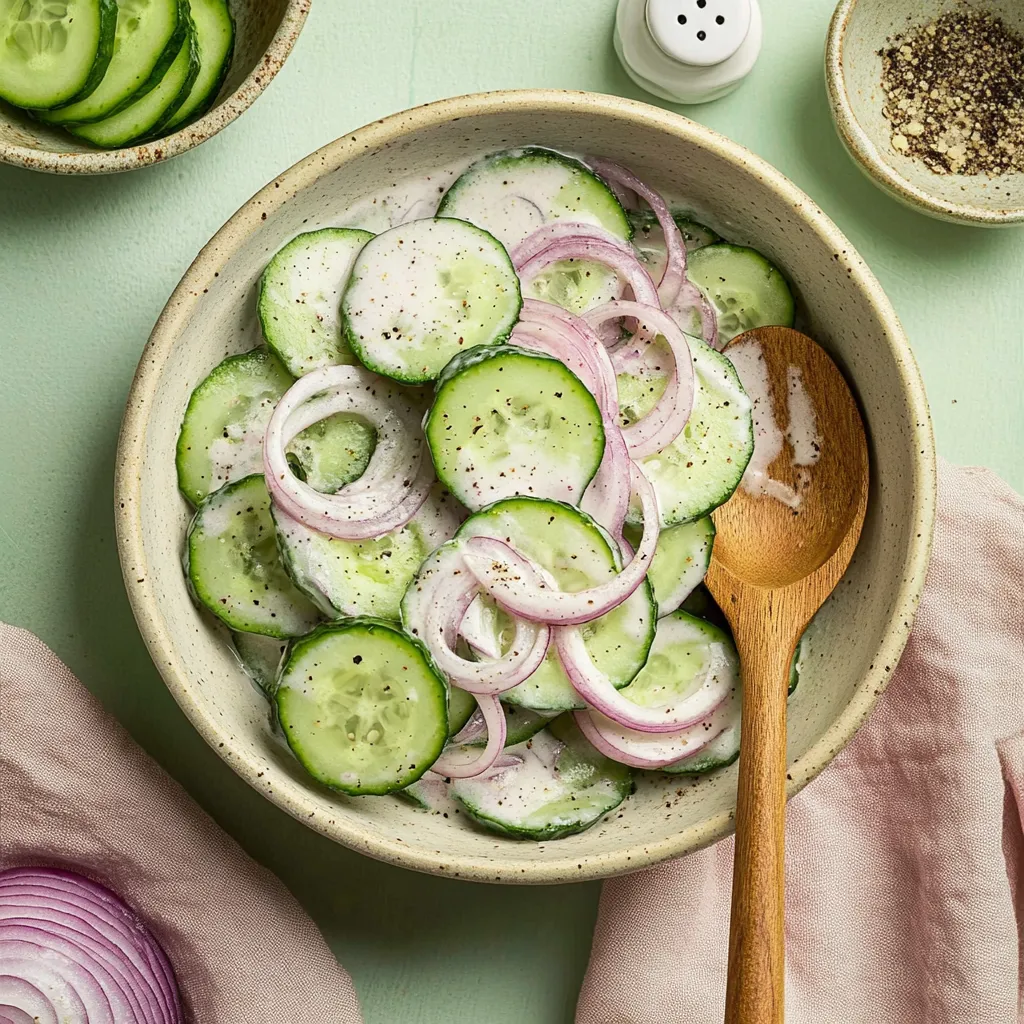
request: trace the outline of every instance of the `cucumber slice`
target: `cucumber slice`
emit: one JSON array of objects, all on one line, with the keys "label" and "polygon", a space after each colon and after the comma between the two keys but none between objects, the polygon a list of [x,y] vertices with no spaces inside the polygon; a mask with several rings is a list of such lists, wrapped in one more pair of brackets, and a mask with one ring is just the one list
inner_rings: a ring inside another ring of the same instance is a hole
[{"label": "cucumber slice", "polygon": [[794,300],[788,284],[780,271],[755,249],[725,243],[718,243],[696,250],[688,262],[688,275],[714,305],[717,311],[720,345],[746,331],[761,326],[771,325],[792,326],[794,319]]},{"label": "cucumber slice", "polygon": [[[670,699],[682,699],[706,684],[709,672],[727,675],[731,692],[725,702],[709,716],[703,727],[714,735],[715,740],[726,736],[728,763],[738,754],[741,686],[738,656],[730,634],[706,621],[680,610],[659,620],[657,633],[647,664],[632,683],[621,692],[640,706],[650,707],[665,703]],[[712,751],[706,745],[675,764],[660,770],[671,773],[686,773],[709,770],[711,754],[718,761],[722,759],[722,743]]]},{"label": "cucumber slice", "polygon": [[478,707],[476,700],[470,693],[452,685],[449,689],[448,709],[449,725],[449,739],[454,736],[464,728]]},{"label": "cucumber slice", "polygon": [[226,0],[191,0],[191,13],[196,32],[200,63],[200,70],[187,97],[165,126],[167,132],[175,130],[187,121],[196,119],[206,113],[213,105],[230,67],[234,46],[235,26]]},{"label": "cucumber slice", "polygon": [[117,22],[116,0],[0,0],[0,98],[21,107],[43,110],[84,99],[98,87],[111,61]]},{"label": "cucumber slice", "polygon": [[277,677],[287,649],[287,640],[251,633],[232,631],[232,644],[244,671],[263,694],[272,699],[277,683]]},{"label": "cucumber slice", "polygon": [[327,536],[275,511],[278,542],[288,571],[299,587],[331,618],[341,616],[370,616],[398,621],[403,595],[428,555],[440,545],[454,536],[462,519],[449,493],[436,486],[426,503],[404,527],[377,538],[363,541],[349,541]]},{"label": "cucumber slice", "polygon": [[519,281],[506,250],[493,236],[466,222],[453,219],[425,219],[400,225],[374,237],[358,254],[341,304],[346,340],[359,359],[371,370],[410,384],[434,380],[453,356],[476,346],[490,346],[506,340],[522,308]]},{"label": "cucumber slice", "polygon": [[187,97],[200,69],[197,41],[190,16],[186,16],[188,31],[177,54],[158,84],[144,95],[116,113],[96,122],[68,127],[72,134],[102,148],[118,148],[156,135]]},{"label": "cucumber slice", "polygon": [[326,228],[298,235],[275,255],[264,271],[259,284],[258,313],[266,342],[296,378],[312,370],[335,364],[354,364],[357,360],[342,335],[339,310],[341,299],[358,253],[374,235],[354,228]]},{"label": "cucumber slice", "polygon": [[[727,358],[692,336],[689,340],[696,378],[694,407],[687,425],[677,439],[663,451],[642,460],[642,466],[657,495],[663,528],[695,521],[725,502],[737,487],[753,452],[753,426],[750,400],[744,392],[737,373]],[[664,372],[648,370],[650,366],[671,365],[657,358],[656,351],[648,351],[618,375],[620,406],[625,422],[632,422],[646,414],[665,388]],[[639,505],[634,501],[629,510],[629,522],[640,523]],[[651,350],[660,348],[660,340]]]},{"label": "cucumber slice", "polygon": [[188,31],[188,3],[181,0],[118,0],[117,24],[112,57],[100,84],[83,100],[40,115],[45,122],[64,125],[90,123],[108,117],[139,99],[158,85],[179,53]]},{"label": "cucumber slice", "polygon": [[[489,231],[510,249],[546,222],[562,219],[596,225],[619,238],[629,240],[632,234],[631,224],[614,194],[598,176],[577,160],[547,149],[531,147],[494,154],[474,163],[450,188],[439,205],[438,216],[462,218]],[[584,261],[560,261],[544,269],[523,289],[526,296],[552,302],[577,313],[619,296],[622,288],[616,274],[603,265]]]},{"label": "cucumber slice", "polygon": [[277,637],[297,636],[306,633],[321,619],[316,608],[295,586],[288,576],[278,553],[268,494],[263,476],[254,475],[223,487],[201,503],[188,529],[186,569],[194,596],[210,611],[232,629]]},{"label": "cucumber slice", "polygon": [[[185,414],[177,445],[176,460],[179,488],[194,505],[225,484],[262,471],[262,442],[266,427],[279,399],[293,382],[276,357],[262,348],[223,360],[193,392]],[[372,426],[346,414],[336,414],[300,433],[287,448],[294,470],[314,488],[330,494],[363,474],[374,449],[377,437]]]},{"label": "cucumber slice", "polygon": [[[716,528],[709,516],[691,523],[680,524],[661,531],[655,553],[648,572],[660,618],[675,611],[701,582],[706,574],[710,561]],[[638,546],[642,530],[637,527],[626,527],[626,537],[634,548]]]},{"label": "cucumber slice", "polygon": [[[619,571],[619,555],[603,530],[590,517],[570,505],[521,496],[499,502],[469,518],[457,533],[457,540],[473,536],[488,536],[508,541],[526,557],[532,559],[553,575],[562,589],[573,592],[600,584]],[[619,687],[627,686],[644,665],[655,633],[656,609],[650,584],[646,583],[618,607],[582,627],[586,647],[595,664]],[[502,695],[504,701],[542,712],[560,711],[584,706],[567,678],[553,646],[544,662],[527,680]],[[503,612],[493,616],[480,616],[480,623],[493,622],[501,631],[494,644],[503,652],[511,642],[511,622]],[[489,597],[484,599],[485,604],[493,605]]]},{"label": "cucumber slice", "polygon": [[391,793],[420,779],[440,753],[448,737],[447,688],[422,645],[391,624],[371,619],[354,619],[324,627],[293,643],[281,673],[276,698],[279,719],[286,741],[307,771],[321,783],[347,794],[358,795]]},{"label": "cucumber slice", "polygon": [[479,509],[499,499],[522,493],[578,503],[602,460],[604,448],[604,426],[594,397],[566,365],[552,357],[508,345],[474,350],[458,357],[445,369],[423,427],[439,479],[470,509]]},{"label": "cucumber slice", "polygon": [[547,222],[562,219],[599,226],[615,236],[627,240],[632,237],[632,228],[624,210],[607,184],[580,161],[551,150],[538,147],[527,147],[492,154],[474,163],[453,183],[439,204],[437,216],[459,218],[483,228],[510,249]]},{"label": "cucumber slice", "polygon": [[568,716],[564,716],[524,743],[507,748],[507,752],[523,759],[518,764],[481,777],[451,781],[450,792],[474,820],[489,829],[511,837],[538,841],[551,840],[585,831],[632,793],[634,785],[630,769],[605,757],[588,743]]}]

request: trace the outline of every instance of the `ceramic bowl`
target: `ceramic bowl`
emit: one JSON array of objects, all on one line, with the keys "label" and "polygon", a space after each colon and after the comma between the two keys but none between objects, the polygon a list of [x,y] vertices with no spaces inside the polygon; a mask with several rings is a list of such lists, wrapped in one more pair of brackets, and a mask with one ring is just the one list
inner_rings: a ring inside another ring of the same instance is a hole
[{"label": "ceramic bowl", "polygon": [[[881,114],[886,96],[881,85],[882,59],[880,52],[893,37],[929,22],[949,10],[963,7],[962,0],[842,0],[835,12],[828,32],[825,60],[826,83],[832,113],[839,134],[854,160],[876,183],[895,198],[921,212],[949,221],[985,226],[1003,226],[1024,222],[1024,173],[997,176],[937,174],[922,163],[892,148],[890,123]],[[1017,0],[977,0],[970,7],[989,11],[1002,18],[1010,28],[1024,35],[1024,6]]]},{"label": "ceramic bowl", "polygon": [[228,0],[236,26],[235,45],[231,67],[215,104],[204,116],[169,135],[146,143],[112,150],[100,150],[59,129],[42,124],[15,108],[0,101],[0,162],[57,174],[100,174],[131,170],[176,157],[211,138],[242,114],[255,101],[284,64],[304,24],[312,0]]},{"label": "ceramic bowl", "polygon": [[117,541],[127,589],[139,626],[159,670],[183,710],[217,753],[253,787],[304,823],[348,847],[395,864],[437,874],[497,882],[544,883],[593,878],[631,871],[712,843],[731,831],[735,800],[736,766],[690,782],[652,776],[639,779],[637,793],[606,819],[581,835],[546,843],[521,842],[452,823],[390,798],[345,798],[315,784],[271,732],[266,704],[242,673],[222,636],[192,604],[180,565],[190,510],[175,487],[175,443],[189,394],[222,358],[260,344],[255,285],[269,257],[298,232],[332,222],[358,197],[382,183],[502,148],[530,143],[602,155],[630,166],[654,187],[689,197],[719,230],[766,253],[794,283],[808,329],[836,359],[861,401],[871,442],[872,482],[867,522],[852,567],[811,627],[811,657],[790,706],[788,793],[793,794],[815,777],[855,732],[890,679],[909,632],[926,570],[934,509],[935,466],[929,414],[919,372],[891,305],[854,248],[808,197],[758,157],[706,128],[676,114],[624,99],[587,93],[524,91],[483,94],[442,101],[387,118],[347,135],[296,164],[251,199],[204,248],[170,299],[147,345],[129,396],[119,447],[116,492]]}]

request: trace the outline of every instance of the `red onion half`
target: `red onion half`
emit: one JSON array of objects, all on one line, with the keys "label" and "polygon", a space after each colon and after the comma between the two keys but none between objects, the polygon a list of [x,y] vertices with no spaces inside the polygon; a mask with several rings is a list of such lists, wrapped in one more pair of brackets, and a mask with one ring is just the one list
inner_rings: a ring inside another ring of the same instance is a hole
[{"label": "red onion half", "polygon": [[505,542],[489,537],[471,537],[465,541],[463,557],[469,569],[497,602],[515,615],[538,622],[565,624],[577,624],[587,622],[606,614],[629,598],[643,582],[657,546],[660,517],[654,489],[637,464],[629,461],[630,484],[640,497],[644,526],[643,534],[631,561],[612,580],[578,592],[561,591],[551,578],[538,583],[536,575],[522,572],[522,555]]},{"label": "red onion half", "polygon": [[[381,378],[358,366],[330,366],[304,375],[282,396],[268,425],[263,444],[263,462],[266,481],[274,501],[293,518],[325,534],[347,540],[375,538],[406,525],[424,503],[435,477],[419,423],[419,416],[409,401],[395,392],[384,396],[378,393],[385,385]],[[341,412],[359,414],[376,428],[377,443],[364,475],[332,494],[320,493],[293,474],[285,448],[297,434],[329,416]]]},{"label": "red onion half", "polygon": [[0,872],[0,1021],[52,1024],[183,1024],[184,1015],[174,975],[165,954],[140,917],[108,889],[72,872],[43,868],[15,868]]}]

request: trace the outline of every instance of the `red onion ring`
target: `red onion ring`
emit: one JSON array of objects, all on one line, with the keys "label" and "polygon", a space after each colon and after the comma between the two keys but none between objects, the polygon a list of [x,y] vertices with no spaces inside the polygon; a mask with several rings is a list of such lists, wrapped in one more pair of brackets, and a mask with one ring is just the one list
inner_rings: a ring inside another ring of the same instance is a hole
[{"label": "red onion ring", "polygon": [[657,769],[671,765],[701,750],[725,731],[734,713],[734,697],[727,697],[697,723],[672,733],[652,733],[627,728],[592,709],[577,711],[575,715],[577,723],[589,741],[605,755],[619,762],[641,769]]},{"label": "red onion ring", "polygon": [[533,257],[537,255],[553,243],[568,238],[595,241],[612,245],[618,248],[627,255],[635,257],[635,253],[629,243],[595,224],[558,219],[543,224],[515,246],[509,254],[514,266],[517,271]]},{"label": "red onion ring", "polygon": [[[611,319],[629,317],[639,320],[643,326],[651,327],[666,340],[673,357],[673,368],[668,377],[664,391],[655,405],[646,416],[622,430],[631,458],[638,459],[653,455],[667,447],[676,439],[685,427],[693,407],[695,391],[695,379],[690,349],[685,335],[671,316],[661,309],[623,300],[614,300],[586,313],[583,319],[594,328]],[[634,354],[639,354],[637,350],[630,348]]]},{"label": "red onion ring", "polygon": [[562,666],[580,697],[593,709],[619,725],[644,733],[675,733],[701,723],[727,698],[731,684],[729,674],[709,671],[703,687],[676,703],[651,707],[638,705],[619,692],[608,678],[594,664],[586,648],[580,628],[574,626],[555,628],[555,641]]},{"label": "red onion ring", "polygon": [[629,505],[630,487],[628,464],[629,454],[619,421],[619,408],[615,372],[607,350],[597,335],[585,320],[555,305],[533,299],[526,299],[520,321],[512,335],[529,347],[539,348],[570,366],[595,396],[602,414],[606,443],[602,461],[579,506],[609,531],[616,540],[620,540]]},{"label": "red onion ring", "polygon": [[473,693],[487,728],[488,741],[483,749],[459,747],[461,733],[456,736],[432,765],[430,770],[447,778],[469,778],[479,776],[491,768],[503,750],[507,734],[507,725],[505,716],[498,697],[491,695]]},{"label": "red onion ring", "polygon": [[621,196],[623,190],[630,190],[644,199],[652,209],[661,227],[666,243],[666,262],[658,289],[660,306],[677,315],[679,321],[689,310],[695,310],[700,314],[702,339],[713,347],[718,348],[717,316],[714,308],[699,289],[686,275],[687,253],[685,242],[668,206],[662,196],[625,168],[610,161],[598,159],[591,161],[591,167]]},{"label": "red onion ring", "polygon": [[[409,402],[393,394],[387,403],[376,395],[382,380],[359,366],[332,366],[311,372],[298,380],[281,399],[267,427],[262,450],[266,483],[276,503],[289,515],[315,530],[341,539],[358,540],[377,537],[405,525],[424,503],[435,477],[415,411]],[[286,446],[299,432],[337,412],[357,413],[367,418],[377,429],[377,444],[364,475],[330,495],[320,493],[294,475],[287,459]]]},{"label": "red onion ring", "polygon": [[0,872],[0,1020],[96,1024],[182,1024],[184,1017],[174,978],[165,955],[142,921],[109,890],[70,872],[41,868],[18,868]]},{"label": "red onion ring", "polygon": [[577,624],[590,621],[610,611],[628,599],[643,582],[657,546],[660,517],[654,489],[635,462],[629,461],[630,482],[641,499],[644,528],[639,545],[631,561],[611,581],[577,592],[562,592],[551,579],[539,583],[522,570],[522,555],[505,542],[485,536],[471,537],[466,541],[463,556],[468,567],[494,599],[513,614],[533,621],[563,624]]},{"label": "red onion ring", "polygon": [[657,289],[647,270],[636,255],[634,251],[606,237],[596,228],[587,233],[568,234],[558,238],[516,266],[522,285],[526,285],[545,268],[553,263],[565,260],[595,262],[606,266],[615,271],[631,288],[636,300],[656,306],[659,302]]},{"label": "red onion ring", "polygon": [[[518,618],[515,623],[515,634],[508,653],[494,660],[471,661],[460,656],[454,649],[462,620],[481,590],[480,584],[466,566],[463,553],[457,545],[450,545],[434,554],[431,564],[419,572],[412,597],[403,603],[403,623],[408,631],[425,643],[436,665],[454,684],[472,694],[490,696],[500,694],[524,681],[540,666],[546,656],[551,638],[549,626]],[[540,586],[545,582],[528,561],[517,554],[513,557],[518,570]]]},{"label": "red onion ring", "polygon": [[684,240],[667,204],[659,193],[652,189],[627,169],[610,161],[599,160],[591,162],[595,171],[608,182],[636,193],[648,203],[660,224],[666,243],[666,261],[661,280],[658,285],[658,293],[661,305],[667,308],[675,302],[686,279],[686,249]]}]

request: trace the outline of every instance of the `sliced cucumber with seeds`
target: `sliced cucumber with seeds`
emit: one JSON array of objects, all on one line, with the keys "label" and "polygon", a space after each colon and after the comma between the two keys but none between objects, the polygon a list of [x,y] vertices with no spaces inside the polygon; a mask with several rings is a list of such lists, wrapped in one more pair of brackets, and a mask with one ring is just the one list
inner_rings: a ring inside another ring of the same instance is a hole
[{"label": "sliced cucumber with seeds", "polygon": [[370,369],[400,381],[417,383],[435,379],[454,355],[478,346],[491,346],[506,340],[522,308],[519,281],[504,246],[487,232],[457,219],[425,219],[391,228],[367,243],[356,259],[342,303],[345,338],[357,357]]},{"label": "sliced cucumber with seeds", "polygon": [[460,218],[483,228],[511,249],[544,224],[558,219],[595,225],[622,239],[630,240],[632,229],[625,211],[607,184],[580,161],[549,149],[527,147],[492,154],[472,164],[449,188],[438,207],[438,216]]},{"label": "sliced cucumber with seeds", "polygon": [[[753,430],[751,404],[729,359],[692,336],[689,341],[696,378],[694,405],[686,427],[673,443],[659,453],[643,459],[641,464],[657,495],[663,528],[700,519],[727,500],[737,487],[753,451]],[[654,351],[664,343],[660,341],[625,367],[618,377],[620,404],[625,422],[632,422],[646,414],[663,392],[666,378],[663,368],[672,364],[666,359],[658,358]],[[634,501],[629,512],[630,523],[640,522],[639,508]]]},{"label": "sliced cucumber with seeds", "polygon": [[188,31],[188,3],[181,0],[119,0],[113,56],[100,83],[86,99],[40,115],[44,121],[64,125],[90,123],[112,115],[143,96],[158,85],[179,53]]},{"label": "sliced cucumber with seeds", "polygon": [[117,17],[116,0],[0,0],[0,98],[21,107],[43,110],[78,101],[90,95],[100,84],[113,56]]},{"label": "sliced cucumber with seeds", "polygon": [[[491,155],[472,165],[450,188],[439,205],[438,216],[462,218],[488,230],[511,249],[543,224],[559,219],[595,225],[624,240],[631,238],[632,228],[623,208],[606,184],[586,166],[571,157],[546,149],[531,147]],[[552,264],[536,276],[524,289],[525,295],[555,303],[578,313],[617,296],[622,287],[615,273],[599,263],[566,260]]]},{"label": "sliced cucumber with seeds", "polygon": [[461,520],[455,501],[438,485],[421,509],[404,527],[374,539],[351,541],[328,536],[274,510],[278,540],[287,570],[297,584],[329,617],[362,615],[399,620],[402,597],[428,555],[455,534]]},{"label": "sliced cucumber with seeds", "polygon": [[96,122],[68,127],[71,133],[95,145],[106,148],[116,148],[147,139],[157,134],[178,109],[187,97],[200,69],[198,46],[190,15],[186,15],[188,30],[176,56],[156,86],[121,110]]},{"label": "sliced cucumber with seeds", "polygon": [[489,829],[511,837],[538,841],[551,840],[585,831],[622,802],[635,788],[629,768],[603,756],[588,743],[568,716],[563,716],[524,743],[506,748],[507,753],[520,759],[514,765],[477,778],[453,780],[449,790],[475,821]]},{"label": "sliced cucumber with seeds", "polygon": [[439,379],[436,394],[425,421],[425,432],[438,477],[465,506],[476,510],[504,497],[525,494],[578,503],[602,460],[604,448],[604,426],[595,398],[565,364],[549,356],[510,346],[470,351],[452,361]]},{"label": "sliced cucumber with seeds", "polygon": [[259,284],[258,313],[266,342],[295,377],[325,366],[357,362],[342,334],[340,315],[340,302],[358,253],[374,235],[368,232],[352,228],[327,228],[299,235],[280,250],[266,267]]},{"label": "sliced cucumber with seeds", "polygon": [[295,586],[287,574],[278,552],[268,493],[263,476],[255,475],[223,487],[201,503],[189,528],[186,543],[188,576],[193,593],[204,606],[232,629],[278,637],[298,636],[307,632],[321,619],[317,609]]},{"label": "sliced cucumber with seeds", "polygon": [[[194,505],[225,484],[262,471],[262,440],[275,406],[293,382],[277,358],[262,348],[223,360],[192,393],[177,444],[176,460],[179,488]],[[375,448],[376,436],[374,429],[363,421],[345,414],[336,414],[300,433],[287,448],[294,471],[316,489],[329,494],[362,475]]]},{"label": "sliced cucumber with seeds", "polygon": [[[648,572],[660,618],[675,611],[703,580],[709,566],[715,534],[715,528],[710,516],[691,523],[680,524],[661,531],[656,549]],[[635,549],[638,545],[642,531],[638,526],[626,528],[626,537]]]},{"label": "sliced cucumber with seeds", "polygon": [[187,121],[200,117],[211,108],[229,70],[233,53],[235,25],[226,0],[191,0],[192,17],[196,32],[200,61],[200,70],[187,97],[164,127],[166,131],[175,130]]},{"label": "sliced cucumber with seeds", "polygon": [[263,694],[272,698],[277,685],[277,679],[288,645],[288,640],[251,633],[232,631],[232,644],[244,671]]},{"label": "sliced cucumber with seeds", "polygon": [[[524,497],[504,500],[472,516],[460,529],[457,540],[480,535],[504,540],[552,574],[563,590],[574,592],[603,583],[618,573],[621,562],[606,534],[588,515],[567,504]],[[642,668],[654,637],[656,613],[650,582],[646,582],[618,607],[581,627],[589,654],[599,669],[619,687],[627,685]],[[542,712],[560,711],[584,706],[567,678],[553,645],[544,662],[527,680],[502,695],[504,701]],[[513,631],[509,618],[502,613],[480,617],[480,623],[490,622],[501,632],[494,645],[503,652],[510,645]]]},{"label": "sliced cucumber with seeds", "polygon": [[440,753],[448,737],[447,688],[422,645],[391,624],[371,619],[353,619],[327,626],[293,643],[281,673],[275,700],[284,737],[300,762],[315,779],[332,788],[351,795],[391,793],[420,779]]},{"label": "sliced cucumber with seeds", "polygon": [[723,344],[747,330],[766,325],[792,326],[794,319],[794,300],[788,284],[780,271],[755,249],[725,243],[717,243],[695,251],[688,262],[688,275],[715,306],[717,313],[720,343]]}]

